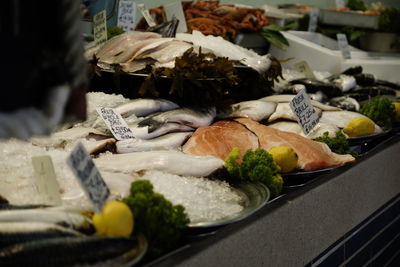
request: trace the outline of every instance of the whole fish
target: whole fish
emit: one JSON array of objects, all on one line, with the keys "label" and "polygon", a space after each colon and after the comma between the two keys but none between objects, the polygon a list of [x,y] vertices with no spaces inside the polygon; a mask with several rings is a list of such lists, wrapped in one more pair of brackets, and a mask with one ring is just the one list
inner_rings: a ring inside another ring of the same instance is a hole
[{"label": "whole fish", "polygon": [[105,171],[132,174],[146,170],[159,170],[174,174],[200,177],[209,175],[215,171],[225,166],[224,160],[211,156],[195,156],[176,151],[160,150],[162,151],[157,151],[135,152],[123,154],[106,154],[94,159],[95,164],[100,170]]},{"label": "whole fish", "polygon": [[7,210],[0,210],[0,222],[39,222],[52,223],[61,225],[65,225],[84,232],[92,232],[93,228],[88,217],[77,213],[62,211],[64,210],[57,210],[49,209],[43,208],[45,209],[29,209]]},{"label": "whole fish", "polygon": [[150,133],[156,130],[162,126],[167,123],[177,123],[188,126],[193,128],[197,128],[207,126],[211,124],[214,119],[216,115],[216,110],[215,106],[210,108],[200,109],[182,108],[160,113],[150,116],[143,120],[138,123],[138,127],[148,127],[148,132]]},{"label": "whole fish", "polygon": [[251,101],[246,101],[234,104],[230,106],[230,110],[222,112],[223,113],[218,114],[218,118],[224,119],[227,118],[245,117],[256,121],[260,121],[268,118],[275,111],[277,104],[274,102],[261,101],[257,100]]},{"label": "whole fish", "polygon": [[147,247],[146,240],[139,240],[135,238],[111,237],[100,237],[94,236],[92,237],[63,237],[22,243],[0,250],[0,266],[70,266],[83,265],[104,264],[104,266],[119,266],[124,265],[129,266],[135,263],[142,258]]},{"label": "whole fish", "polygon": [[138,138],[122,140],[116,143],[116,149],[117,153],[127,153],[144,151],[157,150],[170,150],[175,149],[181,146],[183,142],[187,140],[192,133],[193,132],[177,132],[175,133],[170,133],[150,140],[138,139]]},{"label": "whole fish", "polygon": [[132,115],[132,114],[138,117],[145,116],[157,112],[162,112],[171,110],[179,108],[179,106],[171,101],[163,99],[136,99],[124,104],[119,106],[115,108],[115,111],[120,114],[124,118]]},{"label": "whole fish", "polygon": [[[258,100],[264,101],[268,101],[280,103],[286,102],[290,102],[294,97],[296,95],[281,94],[283,95],[275,95],[264,97]],[[311,100],[311,104],[315,107],[316,107],[322,110],[323,111],[336,111],[341,110],[340,108],[323,104],[317,101],[313,100]]]},{"label": "whole fish", "polygon": [[0,249],[14,244],[19,243],[44,239],[54,238],[66,236],[83,236],[83,234],[68,228],[58,225],[50,223],[36,222],[0,222]]},{"label": "whole fish", "polygon": [[355,77],[347,75],[342,74],[338,76],[333,76],[328,78],[328,81],[339,87],[342,91],[342,92],[346,92],[353,88],[355,88],[357,84],[356,81]]},{"label": "whole fish", "polygon": [[177,123],[166,123],[161,126],[155,130],[153,131],[149,131],[149,126],[141,126],[143,127],[138,126],[138,122],[134,124],[129,126],[135,138],[146,140],[155,138],[164,135],[168,133],[177,132],[193,132],[195,129],[189,126]]}]

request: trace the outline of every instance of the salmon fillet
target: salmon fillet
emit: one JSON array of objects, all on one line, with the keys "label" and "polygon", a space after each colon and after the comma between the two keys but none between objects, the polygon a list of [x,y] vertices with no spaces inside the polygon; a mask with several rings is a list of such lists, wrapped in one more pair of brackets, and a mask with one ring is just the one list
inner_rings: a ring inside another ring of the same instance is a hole
[{"label": "salmon fillet", "polygon": [[258,137],[241,124],[234,121],[223,120],[215,123],[210,126],[198,128],[193,134],[183,147],[183,152],[194,155],[204,156],[207,155],[211,155],[224,160],[234,147],[239,147],[242,155],[249,149],[255,149],[259,147]]},{"label": "salmon fillet", "polygon": [[298,154],[298,168],[308,171],[318,170],[335,166],[356,160],[355,158],[349,154],[343,155],[337,154],[331,151],[329,147],[324,143],[314,141],[301,136],[297,134],[278,130],[261,124],[255,121],[245,118],[239,118],[234,120],[243,124],[248,129],[257,135],[259,139],[260,147],[266,150],[269,150],[275,147],[285,145],[290,147]]}]

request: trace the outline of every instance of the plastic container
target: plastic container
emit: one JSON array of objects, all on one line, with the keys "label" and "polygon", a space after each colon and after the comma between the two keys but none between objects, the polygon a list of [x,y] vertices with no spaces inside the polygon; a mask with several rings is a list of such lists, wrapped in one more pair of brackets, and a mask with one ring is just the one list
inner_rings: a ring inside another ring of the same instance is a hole
[{"label": "plastic container", "polygon": [[318,17],[320,22],[326,24],[332,25],[351,26],[357,27],[359,28],[378,29],[379,25],[379,16],[375,15],[368,15],[352,11],[339,11],[324,9],[320,9]]},{"label": "plastic container", "polygon": [[377,78],[387,80],[393,82],[400,83],[400,75],[398,74],[400,70],[400,54],[390,53],[381,53],[367,52],[350,46],[351,55],[351,59],[344,60],[338,46],[337,41],[331,38],[325,36],[319,33],[300,31],[290,31],[286,32],[282,32],[289,42],[289,46],[285,51],[271,46],[269,52],[279,60],[294,58],[286,62],[282,63],[282,67],[293,69],[293,64],[300,61],[306,61],[314,71],[326,71],[336,75],[349,67],[361,65],[364,72],[374,74]]}]

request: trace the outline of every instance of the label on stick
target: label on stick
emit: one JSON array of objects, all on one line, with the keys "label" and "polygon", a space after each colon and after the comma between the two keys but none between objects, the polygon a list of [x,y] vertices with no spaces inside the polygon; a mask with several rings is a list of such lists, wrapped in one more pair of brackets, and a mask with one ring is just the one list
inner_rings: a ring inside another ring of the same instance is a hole
[{"label": "label on stick", "polygon": [[141,12],[141,13],[146,21],[150,27],[153,27],[157,25],[150,14],[149,10],[145,8],[144,4],[142,3],[138,4],[137,5],[137,6]]},{"label": "label on stick", "polygon": [[107,34],[106,15],[106,11],[104,10],[94,15],[93,20],[93,30],[94,38],[96,45],[100,45],[106,42],[107,40]]},{"label": "label on stick", "polygon": [[318,21],[319,9],[317,8],[315,8],[311,10],[310,15],[309,23],[308,27],[308,31],[311,32],[315,32],[317,28]]},{"label": "label on stick", "polygon": [[290,107],[303,131],[306,135],[310,133],[313,128],[318,124],[319,118],[313,106],[312,105],[309,97],[304,89],[301,89],[298,94],[294,97],[290,103]]},{"label": "label on stick", "polygon": [[339,48],[341,51],[342,55],[344,59],[351,59],[351,56],[350,47],[349,47],[347,38],[345,34],[339,34],[341,33],[337,34],[337,39]]},{"label": "label on stick", "polygon": [[181,1],[177,1],[169,4],[164,5],[164,9],[166,14],[167,20],[170,21],[174,17],[179,21],[176,33],[182,33],[187,32],[187,26],[185,17]]},{"label": "label on stick", "polygon": [[117,26],[121,27],[124,31],[134,31],[135,27],[136,19],[136,2],[124,0],[120,0],[119,3],[118,15],[118,19]]},{"label": "label on stick", "polygon": [[296,70],[304,74],[306,78],[312,79],[316,79],[316,78],[308,63],[305,61],[301,61],[299,62],[298,62],[293,65]]},{"label": "label on stick", "polygon": [[101,212],[102,208],[109,196],[110,192],[102,177],[100,173],[94,164],[92,159],[87,152],[83,145],[79,142],[70,155],[67,160],[68,164],[75,175],[81,186],[92,203],[96,212],[99,213]]},{"label": "label on stick", "polygon": [[344,0],[336,0],[336,8],[339,9],[346,7],[345,6]]},{"label": "label on stick", "polygon": [[123,119],[121,115],[116,112],[111,108],[98,108],[96,110],[114,136],[117,140],[130,139],[134,138],[134,136],[132,132],[126,123]]},{"label": "label on stick", "polygon": [[42,156],[36,156],[32,157],[32,163],[34,171],[34,175],[36,179],[36,183],[39,194],[45,198],[46,204],[57,205],[61,205],[62,202],[59,190],[59,185],[56,179],[56,175],[51,157],[47,155]]}]

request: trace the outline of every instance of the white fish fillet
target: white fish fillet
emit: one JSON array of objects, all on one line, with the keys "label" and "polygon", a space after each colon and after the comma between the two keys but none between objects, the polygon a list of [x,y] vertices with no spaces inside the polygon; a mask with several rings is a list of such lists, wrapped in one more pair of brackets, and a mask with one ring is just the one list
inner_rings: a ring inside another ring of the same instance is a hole
[{"label": "white fish fillet", "polygon": [[269,68],[271,64],[271,60],[268,55],[260,56],[255,52],[239,46],[228,41],[227,41],[221,37],[217,37],[210,35],[207,36],[198,31],[193,31],[192,34],[184,33],[176,33],[176,39],[177,39],[193,43],[193,44],[210,50],[217,56],[223,57],[227,57],[232,60],[237,60],[246,65],[252,68],[258,72],[262,73],[266,72]]},{"label": "white fish fillet", "polygon": [[[352,119],[357,118],[369,118],[361,114],[356,112],[348,111],[324,111],[320,119],[320,122],[322,122],[335,125],[340,128],[345,128],[346,126]],[[379,126],[375,124],[375,133],[379,133],[383,131],[382,130]]]},{"label": "white fish fillet", "polygon": [[274,122],[270,124],[267,124],[267,126],[283,131],[295,133],[307,138],[312,139],[316,138],[323,135],[326,132],[328,132],[328,136],[331,137],[335,137],[336,134],[340,129],[334,125],[325,123],[318,123],[316,127],[307,135],[305,135],[300,126],[297,122],[289,121],[277,121],[279,122]]},{"label": "white fish fillet", "polygon": [[127,62],[129,62],[136,59],[136,58],[145,53],[147,54],[157,50],[158,49],[163,47],[162,45],[166,43],[170,42],[175,39],[173,38],[161,38],[157,39],[154,39],[154,42],[150,42],[150,43],[142,47],[138,50],[129,58]]},{"label": "white fish fillet", "polygon": [[193,132],[178,132],[176,133],[171,133],[152,139],[148,140],[138,139],[137,138],[118,141],[116,144],[117,153],[127,153],[144,151],[159,150],[171,150],[179,148],[189,137]]},{"label": "white fish fillet", "polygon": [[173,102],[165,99],[146,99],[136,99],[115,108],[115,111],[125,118],[133,114],[138,117],[145,116],[153,113],[162,111],[162,112],[170,110],[179,108],[179,106]]},{"label": "white fish fillet", "polygon": [[[280,119],[285,119],[293,121],[296,121],[296,119],[295,115],[291,109],[288,101],[283,103],[278,103],[276,109],[274,113],[269,117],[268,122],[271,122]],[[320,109],[314,106],[314,108],[318,117],[320,117],[322,112]]]},{"label": "white fish fillet", "polygon": [[159,170],[174,174],[200,177],[209,175],[220,168],[224,167],[224,161],[218,158],[211,156],[194,156],[186,154],[182,152],[174,151],[148,151],[146,152],[136,152],[124,154],[105,154],[94,160],[96,166],[102,171],[115,172],[130,174],[146,170]]},{"label": "white fish fillet", "polygon": [[[260,99],[258,100],[265,101],[277,102],[279,103],[286,102],[290,102],[293,98],[296,95],[271,95],[273,96],[268,96]],[[334,111],[341,110],[340,108],[327,105],[326,105],[314,100],[311,100],[311,104],[315,107],[316,107],[324,111]]]},{"label": "white fish fillet", "polygon": [[218,115],[218,118],[222,119],[229,118],[244,117],[249,118],[256,121],[260,121],[269,118],[270,115],[274,113],[277,105],[275,102],[270,102],[264,101],[255,100],[251,101],[245,101],[241,102],[231,105],[232,111],[226,114],[223,113]]},{"label": "white fish fillet", "polygon": [[128,32],[117,36],[107,41],[104,45],[95,55],[101,60],[105,60],[109,57],[113,57],[118,54],[124,51],[128,44],[137,42],[141,40],[152,38],[161,38],[160,34],[149,32]]},{"label": "white fish fillet", "polygon": [[181,41],[177,40],[173,40],[173,41],[166,43],[164,47],[148,54],[142,56],[138,56],[137,59],[144,58],[151,58],[157,61],[158,62],[164,64],[162,63],[174,62],[176,57],[179,57],[183,55],[189,48],[193,47],[192,45],[186,42]]}]

